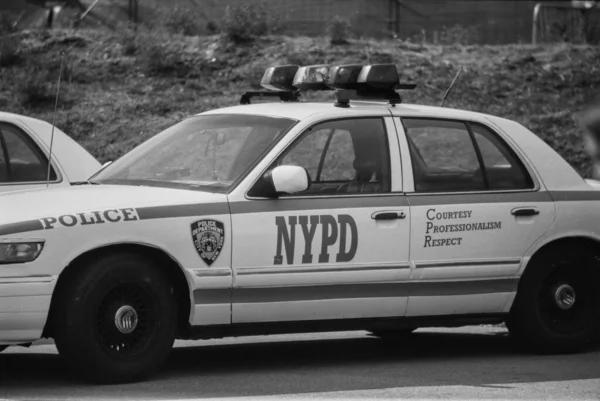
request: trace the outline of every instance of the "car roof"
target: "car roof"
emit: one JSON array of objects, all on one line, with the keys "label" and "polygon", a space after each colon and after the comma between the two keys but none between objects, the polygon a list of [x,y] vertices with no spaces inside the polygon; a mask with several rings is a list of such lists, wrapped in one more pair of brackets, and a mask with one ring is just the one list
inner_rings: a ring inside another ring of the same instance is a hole
[{"label": "car roof", "polygon": [[[197,115],[223,114],[243,114],[260,115],[298,120],[302,120],[311,116],[336,111],[345,110],[334,105],[334,100],[327,102],[282,102],[260,103],[245,105],[240,105],[210,110]],[[397,104],[394,108],[396,116],[397,115],[449,118],[481,120],[484,117],[493,117],[488,115],[476,112],[456,109],[414,104]],[[352,101],[349,108],[345,109],[350,111],[373,110],[373,108],[380,108],[387,111],[392,106],[388,103],[380,102]]]}]

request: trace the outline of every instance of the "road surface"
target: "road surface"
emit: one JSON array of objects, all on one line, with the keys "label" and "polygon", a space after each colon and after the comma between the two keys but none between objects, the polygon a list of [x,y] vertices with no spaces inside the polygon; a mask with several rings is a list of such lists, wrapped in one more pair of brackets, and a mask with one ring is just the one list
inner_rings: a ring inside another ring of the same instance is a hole
[{"label": "road surface", "polygon": [[513,399],[600,400],[600,346],[582,354],[545,356],[533,355],[517,350],[503,329],[494,327],[468,327],[468,328],[419,330],[412,336],[392,341],[385,341],[370,337],[364,332],[325,333],[202,341],[179,341],[165,366],[159,374],[146,382],[126,385],[100,386],[83,384],[75,379],[51,345],[28,348],[10,348],[0,355],[0,399],[55,400],[119,399],[138,400],[154,400],[235,399],[244,400],[267,399],[366,399],[379,398],[412,399]]}]

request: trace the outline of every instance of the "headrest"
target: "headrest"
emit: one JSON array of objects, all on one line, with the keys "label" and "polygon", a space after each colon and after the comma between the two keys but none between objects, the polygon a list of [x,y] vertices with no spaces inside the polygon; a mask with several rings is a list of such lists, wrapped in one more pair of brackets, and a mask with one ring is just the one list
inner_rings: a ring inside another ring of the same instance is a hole
[{"label": "headrest", "polygon": [[380,163],[376,160],[361,160],[355,159],[353,165],[353,166],[356,171],[363,172],[379,172],[381,168],[381,167]]}]

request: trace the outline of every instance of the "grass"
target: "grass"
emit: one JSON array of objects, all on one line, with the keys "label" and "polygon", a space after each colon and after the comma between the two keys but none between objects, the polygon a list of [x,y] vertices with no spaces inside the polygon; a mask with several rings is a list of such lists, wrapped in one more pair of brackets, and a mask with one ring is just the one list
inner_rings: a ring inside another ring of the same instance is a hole
[{"label": "grass", "polygon": [[115,159],[158,132],[187,116],[213,108],[238,104],[241,93],[257,87],[265,67],[291,62],[312,63],[344,63],[393,62],[398,65],[402,81],[418,83],[418,90],[403,94],[406,103],[437,105],[461,64],[465,68],[445,105],[452,107],[488,113],[515,120],[527,126],[555,149],[584,176],[590,175],[590,161],[583,152],[581,133],[577,121],[577,113],[596,97],[600,86],[600,51],[598,47],[569,45],[443,46],[424,45],[395,40],[353,40],[345,46],[332,46],[327,38],[270,36],[260,37],[246,44],[234,44],[218,35],[193,37],[156,31],[140,31],[139,37],[132,38],[130,33],[108,33],[91,30],[56,30],[48,32],[23,32],[10,37],[17,41],[19,62],[0,67],[0,105],[1,109],[52,121],[52,103],[44,100],[55,91],[61,54],[65,54],[66,74],[63,78],[57,125],[79,142],[102,162]]}]

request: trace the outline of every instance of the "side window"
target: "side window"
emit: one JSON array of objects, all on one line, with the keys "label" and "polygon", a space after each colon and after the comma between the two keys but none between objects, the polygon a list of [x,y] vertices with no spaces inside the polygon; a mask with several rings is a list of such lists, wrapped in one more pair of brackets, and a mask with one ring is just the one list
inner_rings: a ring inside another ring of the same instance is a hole
[{"label": "side window", "polygon": [[[7,163],[10,182],[30,182],[45,181],[47,177],[47,160],[39,149],[28,136],[17,128],[13,126],[2,124],[0,130],[8,157]],[[56,175],[53,169],[51,172],[51,180],[56,180]]]},{"label": "side window", "polygon": [[443,192],[489,190],[516,190],[533,188],[533,181],[518,158],[496,133],[480,124],[451,121],[404,118],[403,121],[411,154],[415,186],[417,192]]},{"label": "side window", "polygon": [[430,191],[444,192],[482,190],[486,188],[483,171],[480,167],[476,150],[466,125],[462,123],[453,121],[416,119],[404,118],[403,121],[411,154],[415,186],[415,190],[423,192]]},{"label": "side window", "polygon": [[363,118],[359,119],[338,120],[322,123],[305,132],[277,161],[276,165],[296,165],[306,168],[312,180],[311,187],[304,193],[299,195],[345,194],[390,192],[390,172],[388,147],[385,128],[382,118]]},{"label": "side window", "polygon": [[9,181],[8,169],[7,162],[5,155],[5,149],[3,145],[3,141],[0,132],[0,183],[4,183]]},{"label": "side window", "polygon": [[469,125],[473,133],[476,142],[480,150],[490,190],[491,189],[499,190],[504,189],[512,190],[521,189],[529,189],[534,187],[533,181],[523,165],[511,149],[493,132],[489,129],[481,125],[470,123]]}]

